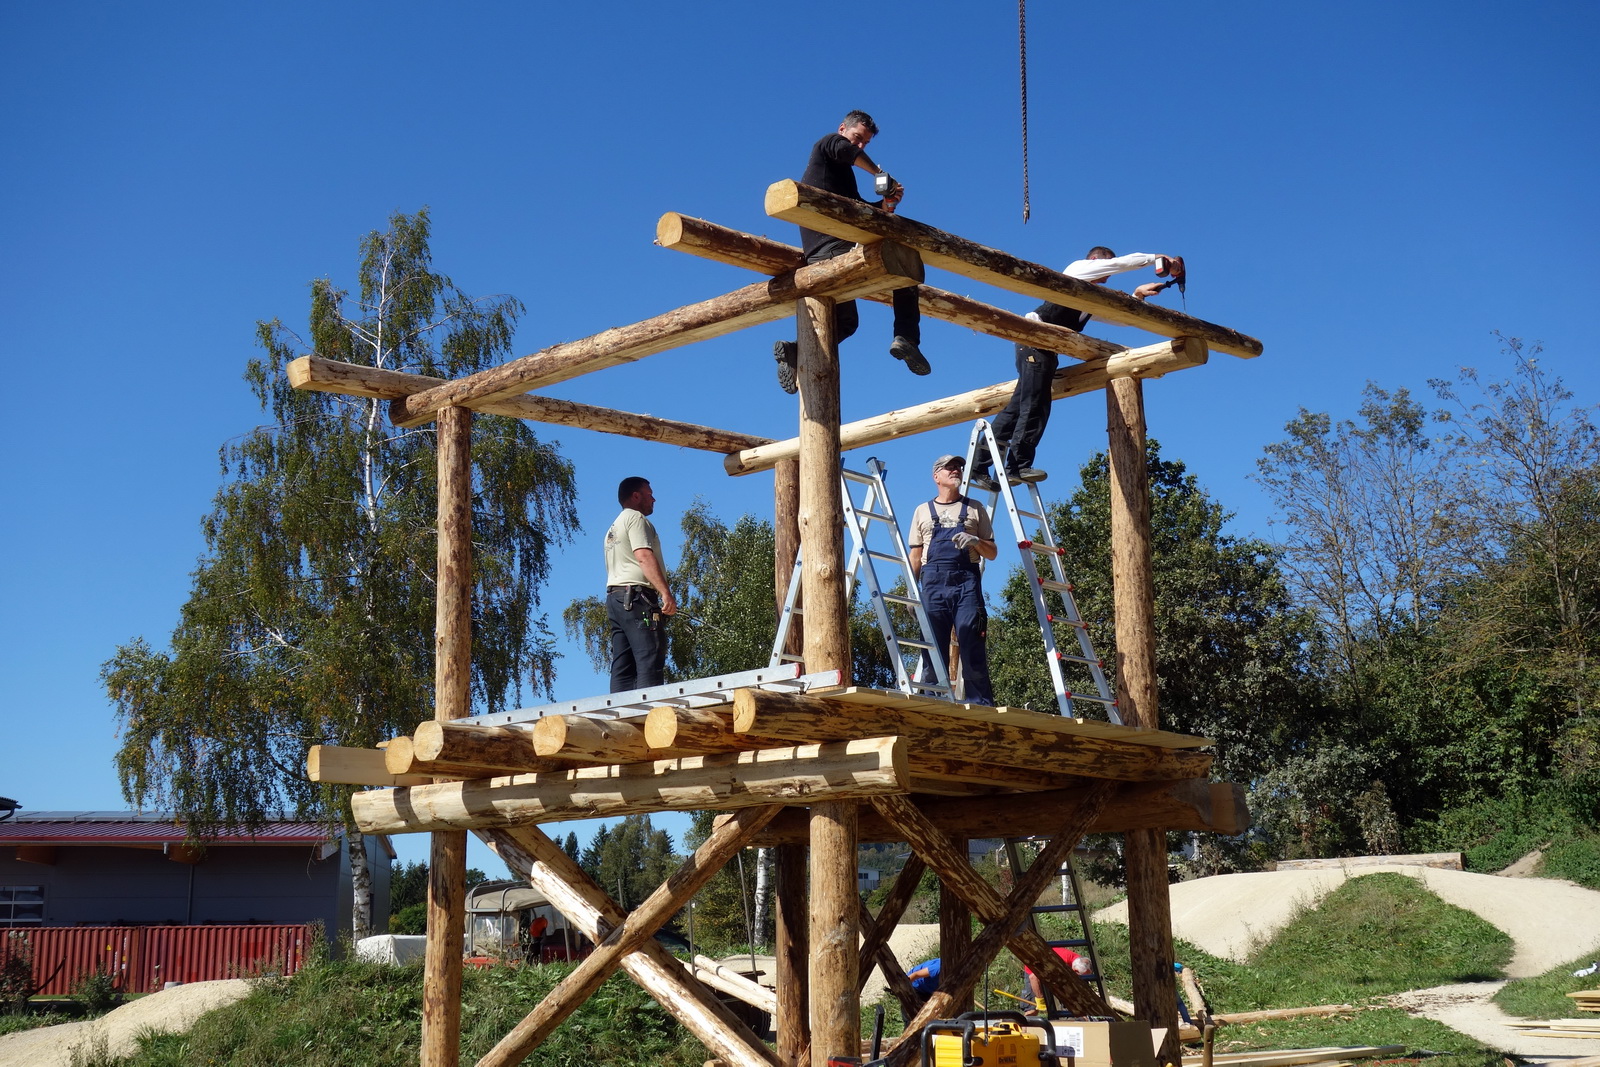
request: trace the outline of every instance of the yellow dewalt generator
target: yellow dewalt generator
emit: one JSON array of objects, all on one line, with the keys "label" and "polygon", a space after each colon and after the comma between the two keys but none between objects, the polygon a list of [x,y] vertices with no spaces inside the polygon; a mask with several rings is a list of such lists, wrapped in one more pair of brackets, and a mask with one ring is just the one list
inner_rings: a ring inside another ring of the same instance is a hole
[{"label": "yellow dewalt generator", "polygon": [[[1008,1011],[969,1012],[953,1020],[933,1021],[923,1028],[921,1036],[921,1067],[1039,1067],[1058,1067],[1059,1059],[1054,1043],[1054,1032],[1043,1019],[1030,1019],[1018,1012]],[[1043,1037],[1029,1032],[1031,1027],[1042,1031]]]}]

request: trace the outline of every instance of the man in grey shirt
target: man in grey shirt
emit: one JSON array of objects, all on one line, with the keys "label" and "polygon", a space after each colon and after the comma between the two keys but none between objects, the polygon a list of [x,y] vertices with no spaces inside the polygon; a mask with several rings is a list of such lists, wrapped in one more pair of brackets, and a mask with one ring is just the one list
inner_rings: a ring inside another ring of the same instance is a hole
[{"label": "man in grey shirt", "polygon": [[655,500],[649,481],[641,477],[628,477],[619,484],[618,499],[623,509],[608,531],[604,541],[607,573],[607,614],[610,625],[611,649],[610,691],[614,693],[661,685],[663,678],[666,646],[661,617],[677,613],[677,604],[669,590],[663,566],[659,538],[648,516],[653,513]]}]

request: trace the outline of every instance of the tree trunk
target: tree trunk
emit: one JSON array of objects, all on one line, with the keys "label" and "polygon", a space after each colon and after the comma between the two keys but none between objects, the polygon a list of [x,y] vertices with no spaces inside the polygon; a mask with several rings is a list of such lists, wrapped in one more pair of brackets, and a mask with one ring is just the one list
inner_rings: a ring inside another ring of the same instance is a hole
[{"label": "tree trunk", "polygon": [[756,852],[755,871],[755,882],[753,894],[753,929],[752,938],[755,943],[763,943],[766,924],[770,881],[771,851],[766,848],[758,848]]},{"label": "tree trunk", "polygon": [[372,935],[373,894],[371,874],[364,834],[353,831],[347,831],[347,843],[352,883],[352,937],[358,941]]}]

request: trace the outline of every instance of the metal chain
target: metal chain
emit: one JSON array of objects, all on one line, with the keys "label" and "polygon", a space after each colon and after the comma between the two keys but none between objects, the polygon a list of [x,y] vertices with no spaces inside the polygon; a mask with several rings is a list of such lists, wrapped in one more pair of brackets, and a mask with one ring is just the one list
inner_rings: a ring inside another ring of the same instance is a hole
[{"label": "metal chain", "polygon": [[1031,214],[1029,195],[1027,75],[1026,32],[1026,0],[1018,0],[1021,103],[1022,176],[1023,204],[1023,222],[1028,222]]}]

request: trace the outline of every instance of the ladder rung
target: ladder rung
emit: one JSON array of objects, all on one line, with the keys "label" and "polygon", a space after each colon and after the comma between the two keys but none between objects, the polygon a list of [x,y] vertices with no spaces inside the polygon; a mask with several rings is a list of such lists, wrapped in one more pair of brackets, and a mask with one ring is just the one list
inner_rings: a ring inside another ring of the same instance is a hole
[{"label": "ladder rung", "polygon": [[1066,947],[1073,948],[1087,946],[1089,942],[1085,939],[1074,939],[1070,940],[1055,940],[1046,942],[1052,947]]},{"label": "ladder rung", "polygon": [[1039,583],[1042,588],[1058,592],[1069,593],[1073,592],[1073,587],[1071,583],[1067,582],[1059,582],[1052,579],[1040,578]]},{"label": "ladder rung", "polygon": [[859,484],[874,485],[876,480],[870,475],[847,469],[842,469],[841,476],[845,479]]},{"label": "ladder rung", "polygon": [[1080,619],[1073,619],[1048,613],[1046,617],[1049,622],[1053,623],[1082,628],[1086,628],[1086,622]]},{"label": "ladder rung", "polygon": [[923,641],[919,639],[903,638],[896,637],[896,641],[900,645],[920,649],[924,651],[931,651],[934,647],[931,643]]},{"label": "ladder rung", "polygon": [[855,514],[864,518],[879,521],[893,525],[895,521],[893,517],[883,513],[861,509],[855,509]]},{"label": "ladder rung", "polygon": [[1079,700],[1099,703],[1110,706],[1116,706],[1117,702],[1115,698],[1079,693],[1069,691],[1064,694],[1069,701]]},{"label": "ladder rung", "polygon": [[884,600],[888,602],[900,604],[909,607],[915,607],[920,605],[921,601],[917,598],[905,595],[889,593],[880,594]]},{"label": "ladder rung", "polygon": [[1057,657],[1060,661],[1076,663],[1084,665],[1091,665],[1104,668],[1104,660],[1094,659],[1078,655],[1072,655],[1058,652]]},{"label": "ladder rung", "polygon": [[1019,550],[1030,551],[1041,556],[1064,556],[1065,550],[1060,548],[1048,546],[1032,541],[1020,541]]},{"label": "ladder rung", "polygon": [[1054,913],[1072,911],[1080,911],[1084,910],[1083,905],[1079,904],[1059,904],[1055,905],[1037,905],[1031,910],[1037,913]]},{"label": "ladder rung", "polygon": [[871,549],[867,549],[867,555],[875,559],[887,562],[898,563],[902,562],[902,558],[894,554]]}]

